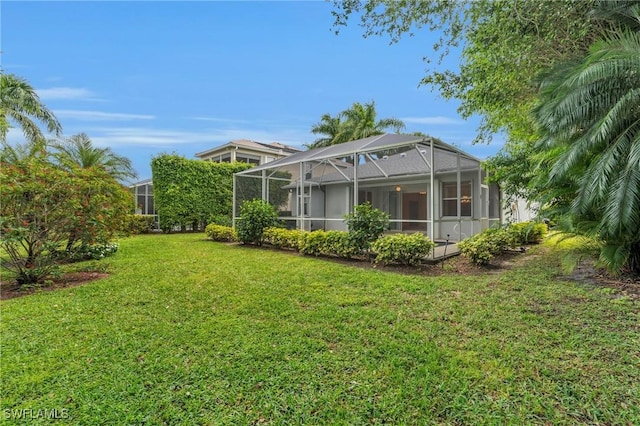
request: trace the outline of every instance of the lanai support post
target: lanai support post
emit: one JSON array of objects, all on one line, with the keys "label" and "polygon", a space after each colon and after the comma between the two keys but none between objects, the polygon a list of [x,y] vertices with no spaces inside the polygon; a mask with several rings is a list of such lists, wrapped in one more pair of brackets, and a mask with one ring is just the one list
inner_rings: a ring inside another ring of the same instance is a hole
[{"label": "lanai support post", "polygon": [[236,199],[237,201],[236,194],[236,176],[237,175],[233,174],[232,185],[233,190],[232,197],[232,227],[235,228],[236,226]]},{"label": "lanai support post", "polygon": [[461,212],[461,173],[460,166],[461,168],[460,157],[460,153],[461,152],[457,151],[457,167],[456,165],[457,173],[457,217],[459,232],[458,240],[459,242],[462,238]]},{"label": "lanai support post", "polygon": [[353,194],[353,211],[355,211],[355,207],[357,206],[358,202],[358,180],[357,167],[359,160],[359,154],[356,152],[354,152],[354,172],[353,177],[354,175],[353,189],[354,193]]},{"label": "lanai support post", "polygon": [[[430,218],[431,226],[429,234],[431,241],[435,241],[435,200],[435,180],[435,173],[434,168],[435,170],[434,156],[435,158],[434,149],[434,142],[433,138],[430,138],[430,191],[429,195],[430,199]],[[433,258],[435,258],[435,250],[433,250],[432,253]]]},{"label": "lanai support post", "polygon": [[304,215],[304,195],[305,197],[304,190],[304,162],[300,162],[299,169],[300,176],[299,180],[300,184],[298,191],[298,218],[300,225],[300,230],[305,230]]}]

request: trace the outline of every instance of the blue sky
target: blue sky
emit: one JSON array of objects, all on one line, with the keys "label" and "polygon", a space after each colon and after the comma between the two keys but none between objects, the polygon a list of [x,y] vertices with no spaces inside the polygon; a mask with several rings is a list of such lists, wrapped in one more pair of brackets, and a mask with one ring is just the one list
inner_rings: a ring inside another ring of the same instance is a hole
[{"label": "blue sky", "polygon": [[[405,121],[408,132],[421,131],[455,145],[483,159],[497,151],[499,143],[471,146],[478,120],[461,120],[455,101],[446,101],[426,87],[417,87],[424,74],[423,56],[434,56],[431,47],[437,37],[426,29],[391,46],[385,37],[364,38],[355,20],[337,36],[332,29],[331,3],[318,1],[278,2],[18,2],[4,0],[0,4],[1,22],[2,70],[24,77],[35,87],[44,103],[58,116],[66,136],[85,131],[98,146],[110,146],[116,153],[130,157],[141,179],[151,177],[150,162],[154,154],[174,152],[192,159],[195,153],[241,138],[300,146],[317,138],[309,130],[325,112],[335,115],[355,102],[375,101],[379,117],[396,117]],[[12,130],[8,141],[19,142],[22,134]],[[458,57],[452,56],[446,65],[455,67]]]}]

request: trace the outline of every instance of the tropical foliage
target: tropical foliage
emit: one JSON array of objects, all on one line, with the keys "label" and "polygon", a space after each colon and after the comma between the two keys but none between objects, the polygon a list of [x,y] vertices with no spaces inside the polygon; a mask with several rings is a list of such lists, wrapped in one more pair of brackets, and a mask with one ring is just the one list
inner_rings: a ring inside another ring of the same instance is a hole
[{"label": "tropical foliage", "polygon": [[61,166],[68,169],[77,166],[84,168],[95,167],[103,169],[110,175],[118,180],[125,180],[137,178],[137,174],[134,169],[131,162],[128,158],[118,155],[109,148],[99,148],[94,146],[88,135],[84,133],[81,133],[67,138],[61,138],[56,141],[52,145],[56,151],[53,155],[57,160]]},{"label": "tropical foliage", "polygon": [[0,73],[0,141],[5,142],[7,134],[13,123],[21,129],[28,142],[35,142],[46,138],[37,124],[41,123],[51,134],[60,135],[62,131],[61,125],[53,114],[40,100],[32,86],[24,79],[13,74]]},{"label": "tropical foliage", "polygon": [[306,146],[311,149],[328,146],[381,134],[390,128],[397,133],[404,129],[405,125],[401,120],[394,118],[387,118],[377,119],[376,115],[375,102],[371,101],[363,104],[356,102],[350,108],[343,111],[333,118],[330,114],[324,114],[319,122],[312,127],[311,132],[323,136]]},{"label": "tropical foliage", "polygon": [[535,112],[543,138],[537,149],[541,165],[539,169],[541,193],[550,208],[565,216],[575,231],[598,237],[606,243],[600,257],[612,270],[621,270],[625,265],[640,273],[640,72],[640,3],[608,3],[606,8],[596,12],[612,21],[616,27],[594,45],[584,60],[562,65],[547,76],[541,84],[541,101]]}]

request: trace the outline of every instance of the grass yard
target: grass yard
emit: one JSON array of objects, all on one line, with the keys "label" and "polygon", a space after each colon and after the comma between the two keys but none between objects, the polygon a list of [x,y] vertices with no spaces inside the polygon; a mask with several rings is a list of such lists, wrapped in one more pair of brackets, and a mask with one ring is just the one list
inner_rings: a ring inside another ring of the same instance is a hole
[{"label": "grass yard", "polygon": [[80,286],[1,301],[1,421],[23,423],[15,418],[22,412],[30,424],[49,423],[43,417],[55,410],[61,424],[194,424],[227,425],[258,424],[640,424],[640,311],[638,302],[595,287],[555,279],[560,266],[557,253],[541,253],[509,271],[476,275],[407,276],[291,254],[204,241],[202,234],[140,236],[123,240],[116,256],[73,268],[105,265],[111,276]]}]

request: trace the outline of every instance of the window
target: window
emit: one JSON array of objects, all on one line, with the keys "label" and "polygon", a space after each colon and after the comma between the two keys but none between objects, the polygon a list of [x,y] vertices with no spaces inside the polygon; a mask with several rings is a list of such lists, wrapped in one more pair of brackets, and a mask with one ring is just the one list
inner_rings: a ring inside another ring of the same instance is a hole
[{"label": "window", "polygon": [[[457,205],[457,182],[447,182],[442,184],[442,216],[458,216]],[[468,182],[461,182],[460,186],[461,190],[460,201],[460,216],[467,217],[472,216],[472,207],[471,182],[467,181]]]},{"label": "window", "polygon": [[259,165],[260,162],[259,157],[255,157],[247,154],[237,154],[236,157],[236,161],[239,162],[244,162],[250,164]]},{"label": "window", "polygon": [[367,202],[368,202],[373,205],[373,195],[371,191],[358,190],[358,204],[363,204]]}]

